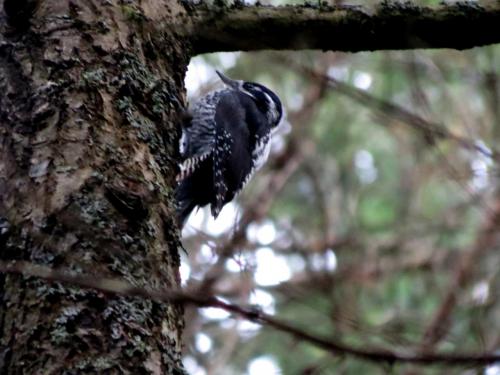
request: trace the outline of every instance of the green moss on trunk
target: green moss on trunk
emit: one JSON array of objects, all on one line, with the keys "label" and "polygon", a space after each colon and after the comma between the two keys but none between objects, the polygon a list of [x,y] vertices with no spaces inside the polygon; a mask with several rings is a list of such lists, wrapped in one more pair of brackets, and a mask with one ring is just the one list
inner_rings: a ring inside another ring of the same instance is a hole
[{"label": "green moss on trunk", "polygon": [[[157,39],[152,14],[167,23],[174,11],[162,2],[152,0],[130,5],[130,9],[111,2],[104,6],[98,1],[80,2],[45,0],[35,15],[28,30],[22,32],[3,25],[0,34],[0,113],[3,122],[0,132],[0,222],[3,228],[0,237],[0,259],[5,260],[20,259],[86,274],[122,278],[138,286],[167,287],[179,284],[178,231],[173,218],[172,187],[174,183],[177,134],[176,120],[185,103],[182,80],[189,58],[181,41],[166,33]],[[2,276],[0,281],[0,370],[1,374],[120,373],[182,374],[181,353],[182,307],[135,298],[118,297],[17,276]],[[149,21],[147,25],[129,14],[131,9]]]}]

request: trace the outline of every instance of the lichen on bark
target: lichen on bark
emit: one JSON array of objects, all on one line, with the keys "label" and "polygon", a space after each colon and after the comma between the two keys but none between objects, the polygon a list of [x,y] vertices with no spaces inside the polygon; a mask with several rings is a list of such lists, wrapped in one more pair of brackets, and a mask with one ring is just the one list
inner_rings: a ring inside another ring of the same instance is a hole
[{"label": "lichen on bark", "polygon": [[363,51],[415,49],[420,48],[443,48],[466,49],[500,42],[499,34],[494,32],[500,20],[500,7],[498,3],[480,4],[473,2],[442,3],[438,6],[420,6],[407,1],[383,1],[370,5],[350,5],[332,6],[319,2],[309,2],[299,5],[269,6],[258,3],[252,6],[242,6],[237,3],[215,7],[204,2],[193,4],[189,9],[190,19],[179,27],[192,39],[194,54],[221,51],[249,51],[266,49],[281,50],[315,49],[354,52]]},{"label": "lichen on bark", "polygon": [[[165,21],[183,10],[174,3],[151,1],[132,2],[125,8],[117,1],[94,1],[46,0],[40,4],[27,29],[20,30],[5,22],[7,15],[0,12],[0,115],[0,259],[5,260],[23,260],[93,276],[120,277],[135,285],[159,288],[179,285],[179,240],[171,202],[174,181],[177,132],[176,120],[185,103],[182,80],[189,58],[182,40],[154,29],[155,18]],[[114,296],[20,276],[0,276],[0,373],[10,374],[109,373],[129,373],[184,374],[181,362],[182,307],[138,298]]]}]

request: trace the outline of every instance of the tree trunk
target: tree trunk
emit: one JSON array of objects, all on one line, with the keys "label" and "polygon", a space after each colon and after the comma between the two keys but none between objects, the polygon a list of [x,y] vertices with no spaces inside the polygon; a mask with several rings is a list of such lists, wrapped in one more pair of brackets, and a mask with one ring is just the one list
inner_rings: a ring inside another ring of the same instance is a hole
[{"label": "tree trunk", "polygon": [[[179,285],[179,240],[171,202],[174,183],[177,130],[176,119],[185,104],[183,78],[189,58],[184,41],[164,30],[159,39],[155,21],[175,18],[185,10],[172,1],[46,0],[37,3],[31,0],[5,1],[0,16],[0,256],[2,260],[22,260],[90,275],[122,278],[135,285],[159,288]],[[183,374],[181,359],[182,307],[135,298],[118,297],[60,284],[48,284],[38,279],[9,275],[0,279],[0,374],[123,373]]]}]

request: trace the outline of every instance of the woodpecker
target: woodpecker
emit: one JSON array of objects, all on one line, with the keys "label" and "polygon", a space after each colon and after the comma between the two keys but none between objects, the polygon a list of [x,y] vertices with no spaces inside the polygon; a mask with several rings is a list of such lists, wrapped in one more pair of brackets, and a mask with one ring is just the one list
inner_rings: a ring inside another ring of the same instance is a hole
[{"label": "woodpecker", "polygon": [[212,217],[217,218],[222,208],[238,194],[267,159],[270,151],[271,137],[283,120],[283,107],[277,95],[261,84],[231,79],[216,70],[216,72],[224,84],[224,89],[212,91],[193,104],[187,112],[182,125],[182,131],[179,148],[181,160],[177,177],[178,185],[175,192],[178,224],[182,227],[194,208],[210,204]]}]

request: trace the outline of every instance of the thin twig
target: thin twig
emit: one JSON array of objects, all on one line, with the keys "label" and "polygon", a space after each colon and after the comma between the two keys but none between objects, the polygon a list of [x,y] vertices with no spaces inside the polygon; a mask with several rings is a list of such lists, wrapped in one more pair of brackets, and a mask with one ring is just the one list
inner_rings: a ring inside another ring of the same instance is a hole
[{"label": "thin twig", "polygon": [[474,269],[477,265],[479,260],[484,258],[485,253],[494,249],[498,244],[500,240],[500,198],[498,198],[495,204],[493,213],[488,216],[481,230],[473,247],[468,251],[463,253],[458,262],[456,270],[452,277],[449,287],[443,300],[430,323],[426,329],[420,347],[420,351],[431,351],[442,338],[446,336],[451,326],[450,318],[456,306],[458,298],[458,294],[470,281]]},{"label": "thin twig", "polygon": [[364,91],[309,68],[298,64],[288,59],[279,59],[287,65],[311,78],[328,84],[330,88],[334,89],[356,101],[379,111],[383,114],[389,114],[394,118],[408,125],[421,132],[424,138],[431,143],[438,139],[448,139],[454,141],[462,147],[469,150],[477,152],[496,161],[500,160],[500,151],[493,149],[488,149],[477,142],[466,137],[453,133],[441,124],[429,121],[392,102],[374,96]]},{"label": "thin twig", "polygon": [[300,340],[316,346],[336,355],[350,355],[367,361],[393,363],[398,362],[428,364],[440,364],[452,366],[477,365],[484,365],[500,361],[500,354],[485,353],[479,354],[462,353],[430,354],[401,353],[384,349],[361,349],[340,342],[315,335],[294,326],[287,322],[277,319],[255,308],[247,308],[230,303],[209,295],[202,295],[177,289],[167,289],[159,290],[136,287],[122,280],[106,278],[99,278],[94,275],[75,274],[25,262],[0,262],[0,272],[39,278],[52,283],[56,282],[70,284],[87,289],[93,289],[108,294],[117,294],[132,297],[137,297],[172,303],[192,304],[201,307],[212,307],[219,308],[254,322],[269,326],[279,331],[291,335]]}]

